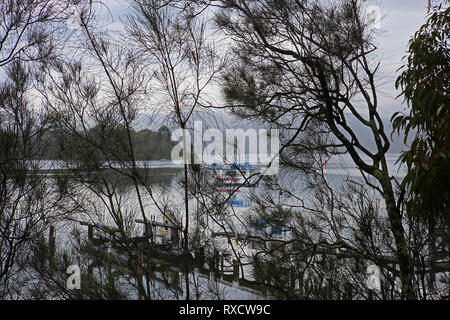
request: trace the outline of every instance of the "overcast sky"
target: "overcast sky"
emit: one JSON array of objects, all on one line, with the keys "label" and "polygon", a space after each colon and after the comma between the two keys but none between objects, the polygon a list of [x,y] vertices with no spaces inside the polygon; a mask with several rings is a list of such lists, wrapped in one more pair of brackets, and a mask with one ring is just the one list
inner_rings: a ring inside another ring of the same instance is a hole
[{"label": "overcast sky", "polygon": [[[407,45],[409,40],[425,21],[428,0],[366,0],[367,6],[378,6],[381,10],[382,18],[380,22],[381,28],[378,39],[380,57],[382,61],[384,79],[387,83],[380,93],[380,108],[382,115],[387,117],[394,112],[399,110],[399,107],[402,103],[401,99],[393,100],[399,93],[395,91],[394,84],[395,80],[398,75],[396,71],[402,64],[402,59],[406,54]],[[118,0],[107,0],[108,7],[115,18],[122,15],[126,12],[128,1]],[[120,24],[117,20],[113,24]]]},{"label": "overcast sky", "polygon": [[380,5],[383,15],[381,22],[381,26],[383,33],[379,38],[379,48],[382,54],[382,60],[383,70],[386,74],[386,80],[391,85],[386,85],[387,94],[382,96],[382,100],[381,109],[386,113],[390,114],[398,110],[398,106],[402,103],[401,99],[394,100],[394,97],[399,94],[395,90],[394,86],[395,80],[398,75],[396,71],[402,64],[402,59],[406,54],[408,42],[417,30],[426,22],[427,0],[385,0],[371,2]]}]

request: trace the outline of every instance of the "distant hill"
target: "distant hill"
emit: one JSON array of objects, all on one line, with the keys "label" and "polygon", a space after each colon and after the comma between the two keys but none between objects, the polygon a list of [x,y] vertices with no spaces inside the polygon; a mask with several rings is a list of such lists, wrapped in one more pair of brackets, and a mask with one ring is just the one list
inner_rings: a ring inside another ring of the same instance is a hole
[{"label": "distant hill", "polygon": [[[211,111],[198,111],[193,115],[193,120],[198,120],[203,119],[203,130],[210,128],[216,128],[221,130],[242,128],[243,129],[253,128],[257,129],[259,126],[255,123],[242,120],[231,114],[223,111],[209,112]],[[382,120],[385,127],[385,131],[388,136],[390,143],[390,148],[387,153],[399,153],[407,149],[408,147],[404,142],[404,135],[400,136],[396,133],[392,134],[393,130],[390,119],[385,117]],[[353,122],[350,116],[349,119],[349,125],[354,131],[361,143],[371,151],[375,151],[375,143],[369,129],[355,119]],[[164,124],[173,129],[177,128],[170,116],[157,116],[141,115],[141,124],[155,126]],[[410,143],[415,132],[412,130],[407,142]],[[190,127],[193,127],[193,121],[190,121]]]},{"label": "distant hill", "polygon": [[[49,160],[76,159],[84,155],[89,156],[90,151],[92,157],[96,157],[102,159],[106,157],[103,153],[99,152],[97,147],[91,145],[79,137],[68,132],[53,131],[46,134],[41,140],[41,144],[45,144],[44,153],[39,158]],[[176,143],[171,140],[171,132],[167,127],[163,126],[156,131],[147,129],[131,132],[131,136],[134,154],[136,160],[151,160],[170,159],[172,150]],[[105,152],[112,159],[119,158],[117,159],[127,160],[131,158],[128,140],[123,127],[119,125],[114,128],[101,129],[98,127],[91,128],[86,134],[87,138],[101,145]]]},{"label": "distant hill", "polygon": [[[227,112],[220,110],[208,111],[203,110],[194,112],[188,126],[193,128],[193,121],[198,120],[203,120],[203,130],[210,128],[217,128],[224,132],[227,129],[235,129],[240,128],[245,129],[254,128],[256,129],[260,127],[255,123],[242,120]],[[153,130],[161,126],[166,126],[173,130],[178,128],[174,120],[174,116],[169,114],[165,115],[148,115],[144,114],[139,116],[137,128],[149,128]],[[404,143],[404,135],[399,136],[396,132],[392,134],[393,129],[389,118],[385,117],[382,120],[385,127],[385,131],[390,142],[390,147],[387,153],[396,154],[408,149],[408,145]],[[371,151],[375,151],[375,144],[373,137],[368,128],[355,119],[353,121],[349,116],[349,126],[353,129],[361,144]],[[407,142],[409,144],[414,136],[414,131],[411,131],[409,138]]]}]

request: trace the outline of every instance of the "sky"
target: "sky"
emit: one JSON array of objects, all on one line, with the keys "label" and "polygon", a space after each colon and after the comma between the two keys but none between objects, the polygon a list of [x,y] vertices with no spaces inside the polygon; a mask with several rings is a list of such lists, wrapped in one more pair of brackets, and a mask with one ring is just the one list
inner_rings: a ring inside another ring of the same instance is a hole
[{"label": "sky", "polygon": [[380,22],[382,33],[378,39],[379,43],[379,48],[382,55],[381,59],[382,61],[383,73],[387,75],[385,80],[389,82],[384,90],[387,94],[382,94],[381,99],[380,108],[387,116],[398,110],[402,102],[401,98],[393,100],[399,93],[394,87],[395,80],[399,74],[397,70],[402,64],[402,59],[407,53],[408,42],[414,34],[426,21],[427,5],[428,1],[424,0],[385,0],[381,1],[367,1],[370,3],[378,4],[382,12],[382,18]]},{"label": "sky", "polygon": [[[366,6],[375,6],[381,9],[381,19],[379,23],[381,30],[379,30],[377,39],[380,57],[382,63],[383,81],[387,83],[379,90],[380,112],[383,118],[389,118],[393,113],[402,109],[402,98],[395,99],[399,93],[394,87],[395,81],[399,74],[397,70],[402,64],[402,59],[406,54],[407,46],[409,40],[425,21],[428,1],[426,0],[365,0]],[[108,26],[112,29],[122,29],[120,18],[123,18],[128,11],[130,0],[103,0],[113,18],[108,19]],[[335,1],[333,0],[323,0],[326,1]],[[104,14],[107,11],[102,10]]]},{"label": "sky", "polygon": [[[395,80],[400,73],[396,71],[402,64],[402,59],[406,54],[407,46],[409,40],[420,27],[425,22],[428,2],[427,0],[366,0],[366,6],[375,6],[379,8],[381,13],[381,18],[378,25],[382,28],[377,30],[377,39],[383,75],[383,81],[387,83],[380,89],[380,112],[382,116],[388,118],[393,113],[402,109],[402,98],[395,99],[399,93],[394,87]],[[106,3],[115,20],[112,22],[112,26],[119,26],[121,22],[117,19],[127,12],[127,3],[130,1],[116,0],[107,0]]]}]

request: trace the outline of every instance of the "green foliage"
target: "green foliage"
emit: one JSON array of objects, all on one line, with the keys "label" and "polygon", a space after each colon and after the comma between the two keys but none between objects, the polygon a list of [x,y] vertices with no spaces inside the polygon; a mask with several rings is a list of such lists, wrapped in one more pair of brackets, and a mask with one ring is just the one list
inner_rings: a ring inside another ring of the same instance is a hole
[{"label": "green foliage", "polygon": [[137,160],[149,160],[170,159],[172,149],[176,144],[170,140],[171,136],[170,130],[166,127],[162,125],[158,132],[152,131],[147,129],[136,132],[133,136],[133,141],[135,148],[135,155]]},{"label": "green foliage", "polygon": [[417,134],[412,143],[410,150],[402,154],[401,161],[407,164],[409,170],[404,182],[411,187],[413,195],[412,199],[409,203],[409,213],[429,219],[440,217],[448,218],[450,199],[450,147],[449,104],[450,63],[448,46],[450,26],[450,8],[443,9],[440,5],[431,12],[426,22],[416,33],[410,41],[409,46],[407,63],[400,69],[404,69],[396,82],[396,87],[401,89],[409,108],[409,114],[395,113],[392,118],[393,127],[398,132],[405,130],[405,142],[412,129],[417,130]]},{"label": "green foliage", "polygon": [[[126,161],[131,159],[131,150],[126,130],[124,126],[120,124],[114,125],[110,123],[105,125],[100,124],[88,130],[84,133],[80,132],[68,132],[65,130],[53,130],[52,134],[45,138],[49,146],[48,152],[42,157],[46,159],[57,159],[78,161],[79,160],[86,164],[89,168],[86,169],[93,169],[107,158],[113,161]],[[138,131],[131,130],[130,134],[135,158],[135,160],[151,160],[170,159],[172,149],[176,143],[171,140],[171,135],[170,131],[167,127],[163,126],[157,132],[146,129]]]}]

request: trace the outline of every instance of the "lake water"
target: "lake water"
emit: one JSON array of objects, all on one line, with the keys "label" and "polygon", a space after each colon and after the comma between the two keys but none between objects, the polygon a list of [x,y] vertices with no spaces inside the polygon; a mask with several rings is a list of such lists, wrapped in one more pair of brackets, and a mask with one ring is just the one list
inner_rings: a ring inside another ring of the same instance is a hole
[{"label": "lake water", "polygon": [[[148,168],[148,174],[153,197],[149,195],[148,190],[143,187],[139,189],[142,197],[144,208],[147,218],[161,221],[165,220],[159,208],[170,208],[177,220],[184,224],[184,193],[181,181],[183,177],[183,168],[182,164],[161,160],[159,161],[138,161],[138,166],[142,168]],[[251,200],[252,196],[258,196],[268,191],[263,188],[243,188],[230,199],[229,211],[233,213],[229,218],[219,219],[222,225],[218,225],[211,220],[208,221],[209,230],[204,230],[205,236],[210,238],[215,247],[231,252],[229,242],[223,238],[212,238],[212,233],[223,232],[225,228],[232,229],[235,233],[245,232],[246,226],[242,224],[243,218],[254,210],[254,205]],[[339,155],[331,158],[326,162],[325,176],[328,182],[334,185],[341,183],[347,178],[361,179],[361,174],[348,155]],[[91,193],[87,185],[80,185],[78,195],[80,200],[86,205],[86,209],[96,213],[93,220],[109,225],[115,225],[110,215],[111,209],[105,197],[101,198],[98,194]],[[125,214],[132,214],[137,218],[141,218],[139,206],[134,185],[126,184],[120,189],[115,206],[120,207]],[[237,241],[232,241],[231,245],[240,258],[245,263],[256,251],[252,248],[243,246]],[[399,177],[403,176],[405,169],[396,164],[399,154],[390,154],[387,158],[390,174]],[[64,163],[53,161],[42,161],[38,163],[41,170],[47,170],[54,173],[64,169]],[[231,294],[232,298],[240,299],[255,298],[253,294],[235,288],[224,286]],[[285,174],[280,169],[279,179],[288,179],[295,188],[302,189],[301,176]],[[60,238],[73,227],[76,223],[57,226],[58,233]],[[243,267],[243,271],[247,279],[252,279],[252,267],[248,265]],[[191,212],[195,212],[199,203],[191,198],[190,202]],[[232,270],[232,261],[225,261],[225,270]],[[289,205],[292,201],[280,196],[280,201],[285,205]],[[140,224],[135,231],[135,235],[143,234],[143,229]],[[286,238],[291,235],[280,233],[280,237]],[[270,192],[275,199],[279,195],[275,192]],[[191,221],[191,226],[195,228],[195,221]],[[221,196],[226,197],[228,192],[224,192]],[[80,220],[87,219],[80,216]]]},{"label": "lake water", "polygon": [[[184,193],[182,184],[183,174],[183,165],[167,160],[143,161],[138,162],[139,167],[148,169],[145,177],[152,189],[153,197],[150,196],[147,189],[140,187],[140,191],[147,218],[162,221],[163,217],[160,212],[160,208],[170,208],[176,215],[178,220],[184,223]],[[339,186],[348,178],[362,181],[361,173],[348,155],[338,155],[328,159],[324,171],[327,182],[333,186]],[[251,188],[241,187],[230,199],[231,209],[239,214],[251,211],[253,206],[251,197],[268,192],[264,187]],[[128,179],[119,189],[120,201],[116,204],[123,207],[126,212],[140,212],[135,189]],[[101,214],[96,218],[106,223],[111,222],[109,216],[109,208],[105,205],[104,198],[100,202],[99,195],[89,194],[87,186],[80,186],[79,195],[85,201],[90,202],[91,209]],[[304,192],[304,176],[281,169],[275,178],[298,192]],[[387,159],[390,174],[399,177],[403,176],[406,170],[397,164],[398,154],[388,154]],[[63,170],[64,164],[57,161],[41,161],[37,163],[42,170],[49,170],[50,174]],[[236,184],[229,187],[224,187],[217,191],[224,191],[219,195],[225,199],[229,194],[228,190],[237,189]],[[279,197],[281,202],[286,204],[293,203],[288,199],[280,196],[275,192],[269,192],[275,199]],[[192,210],[196,210],[197,202],[191,200]],[[229,181],[238,183],[241,181]]]}]

